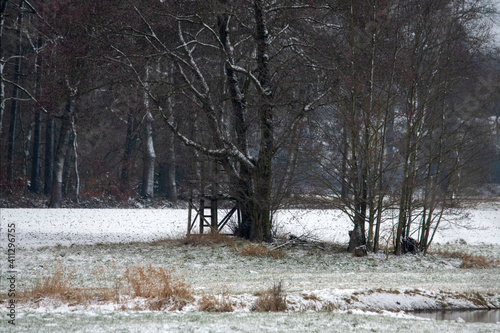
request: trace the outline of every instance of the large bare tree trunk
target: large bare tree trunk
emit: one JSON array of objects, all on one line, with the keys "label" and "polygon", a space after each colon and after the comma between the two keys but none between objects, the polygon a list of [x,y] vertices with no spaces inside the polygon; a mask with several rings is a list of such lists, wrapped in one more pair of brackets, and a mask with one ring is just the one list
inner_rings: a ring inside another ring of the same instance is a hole
[{"label": "large bare tree trunk", "polygon": [[256,241],[271,240],[271,198],[272,162],[274,146],[273,110],[272,103],[273,98],[270,83],[270,75],[268,66],[269,56],[269,40],[268,31],[264,17],[263,4],[262,0],[254,0],[254,11],[256,23],[257,57],[257,76],[264,93],[260,93],[261,100],[259,112],[260,124],[260,147],[258,159],[254,173],[254,181],[255,191],[253,194],[254,201],[252,226],[250,233],[250,239]]}]

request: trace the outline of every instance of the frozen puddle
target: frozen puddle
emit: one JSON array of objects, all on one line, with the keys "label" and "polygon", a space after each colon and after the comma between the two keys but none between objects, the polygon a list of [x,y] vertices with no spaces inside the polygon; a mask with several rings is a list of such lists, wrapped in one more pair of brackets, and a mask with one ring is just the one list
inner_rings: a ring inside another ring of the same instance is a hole
[{"label": "frozen puddle", "polygon": [[428,318],[438,320],[450,320],[460,322],[466,322],[470,323],[474,322],[493,323],[500,323],[500,308],[495,310],[453,310],[431,311],[427,311],[411,312],[410,314],[420,317]]}]

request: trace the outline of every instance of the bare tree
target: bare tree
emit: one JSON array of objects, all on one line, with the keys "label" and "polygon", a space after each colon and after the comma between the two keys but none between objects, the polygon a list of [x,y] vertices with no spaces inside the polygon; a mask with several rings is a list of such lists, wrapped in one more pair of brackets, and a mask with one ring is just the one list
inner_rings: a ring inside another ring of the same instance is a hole
[{"label": "bare tree", "polygon": [[[304,103],[286,111],[280,104],[288,96],[284,83],[279,81],[279,74],[294,67],[298,68],[300,61],[304,60],[297,51],[291,51],[298,43],[288,37],[292,29],[284,22],[278,23],[283,10],[257,0],[250,3],[241,4],[221,2],[214,7],[210,4],[201,3],[196,12],[178,8],[173,4],[153,3],[145,7],[133,6],[139,20],[136,27],[128,28],[137,36],[141,36],[154,54],[160,55],[166,69],[171,64],[175,65],[174,79],[180,87],[172,91],[172,98],[192,106],[198,120],[198,138],[206,141],[196,141],[182,125],[173,123],[171,116],[167,114],[166,98],[159,95],[151,82],[146,82],[137,75],[137,79],[155,102],[169,127],[184,144],[210,157],[223,167],[230,180],[230,194],[238,198],[243,222],[241,230],[242,236],[258,241],[271,239],[271,221],[273,160],[284,138],[290,135],[304,113],[310,110],[320,94],[312,90],[307,94],[310,98],[309,103]],[[113,60],[122,62],[138,74],[136,58],[122,48],[116,47],[117,55]],[[167,21],[162,13],[166,11],[172,13]],[[169,81],[165,77],[162,82]],[[289,87],[291,91],[297,87]]]},{"label": "bare tree", "polygon": [[[336,86],[337,96],[313,118],[313,129],[309,149],[311,156],[317,156],[314,168],[309,168],[316,183],[336,196],[333,205],[344,210],[352,219],[354,227],[350,234],[349,250],[366,245],[368,250],[377,251],[384,211],[393,207],[397,197],[398,215],[398,226],[395,238],[396,253],[400,254],[403,240],[416,236],[415,229],[422,231],[428,227],[412,225],[417,216],[424,216],[434,226],[447,205],[431,194],[437,188],[447,194],[443,196],[449,198],[450,188],[442,185],[455,182],[463,161],[456,155],[466,147],[465,142],[481,142],[468,136],[474,132],[465,125],[478,122],[463,121],[474,115],[457,114],[455,100],[451,97],[459,91],[454,87],[468,74],[474,55],[480,51],[481,38],[468,29],[481,21],[481,17],[487,13],[487,9],[478,3],[465,5],[445,0],[416,3],[340,1],[321,22],[324,32],[333,26],[337,34],[322,34],[337,48],[324,51],[325,59],[338,65],[332,69],[328,62],[321,65],[327,71],[331,71],[329,83]],[[427,202],[433,204],[421,206],[420,193],[428,193]],[[422,236],[422,242],[428,244],[430,237]],[[463,43],[469,43],[464,50]],[[440,207],[439,213],[434,209]]]}]

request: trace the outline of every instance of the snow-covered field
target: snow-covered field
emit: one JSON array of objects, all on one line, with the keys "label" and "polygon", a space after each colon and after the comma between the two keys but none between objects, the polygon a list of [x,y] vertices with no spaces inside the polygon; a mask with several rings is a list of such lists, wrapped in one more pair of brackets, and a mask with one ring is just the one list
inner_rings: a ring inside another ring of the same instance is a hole
[{"label": "snow-covered field", "polygon": [[[34,248],[46,246],[61,245],[136,242],[145,242],[168,238],[178,238],[186,235],[187,225],[187,210],[181,209],[0,209],[1,229],[5,230],[8,223],[16,223],[17,247]],[[344,243],[348,243],[348,231],[352,229],[351,223],[345,214],[337,210],[279,210],[274,217],[278,234],[293,234],[297,236],[305,235],[322,241]],[[435,238],[436,243],[458,242],[462,240],[471,245],[486,244],[500,244],[500,207],[490,207],[472,210],[445,218]],[[392,220],[389,212],[381,235],[387,236],[396,220]],[[5,237],[0,240],[0,247],[6,247]]]},{"label": "snow-covered field", "polygon": [[[127,267],[150,265],[174,269],[174,274],[191,286],[196,300],[179,311],[151,311],[140,308],[135,300],[74,305],[46,299],[18,304],[16,311],[16,331],[35,332],[109,331],[132,332],[228,332],[232,331],[253,332],[298,332],[313,331],[324,332],[375,331],[392,332],[418,331],[497,332],[500,324],[490,323],[467,323],[459,321],[437,321],[419,318],[401,311],[417,309],[467,308],[500,306],[500,268],[496,266],[484,269],[460,269],[461,260],[445,258],[437,254],[395,257],[391,255],[388,261],[384,252],[355,259],[348,254],[318,246],[287,248],[283,258],[241,256],[224,244],[207,246],[180,245],[176,242],[158,240],[184,237],[187,226],[187,210],[154,209],[0,209],[0,238],[2,277],[6,276],[8,259],[5,253],[8,246],[7,226],[15,223],[17,290],[30,289],[37,278],[52,274],[56,262],[75,272],[74,281],[78,287],[91,287],[96,283],[113,284],[122,279]],[[471,210],[466,217],[450,216],[443,224],[442,229],[436,236],[434,249],[463,252],[500,260],[500,207],[491,205]],[[288,210],[278,212],[275,217],[278,234],[306,235],[310,239],[346,244],[350,223],[341,212],[333,210]],[[288,311],[284,313],[257,313],[249,311],[260,293],[280,280],[283,284],[288,303]],[[219,295],[224,292],[234,305],[232,313],[212,314],[198,311],[197,303],[204,294]],[[0,331],[9,331],[5,309],[2,305]],[[389,218],[384,226],[384,235],[388,236],[393,224]],[[1,279],[0,293],[5,300],[6,281]],[[478,304],[477,297],[485,300]],[[95,272],[101,272],[98,279]]]}]

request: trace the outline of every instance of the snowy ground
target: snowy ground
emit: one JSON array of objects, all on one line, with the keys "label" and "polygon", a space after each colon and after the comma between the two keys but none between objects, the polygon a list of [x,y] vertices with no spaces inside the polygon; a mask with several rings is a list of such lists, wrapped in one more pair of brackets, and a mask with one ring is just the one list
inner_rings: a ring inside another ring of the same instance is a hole
[{"label": "snowy ground", "polygon": [[[287,248],[284,258],[256,257],[242,257],[225,244],[208,246],[180,245],[176,242],[151,242],[159,239],[183,237],[187,224],[187,211],[171,209],[150,210],[80,209],[0,209],[0,237],[2,277],[6,275],[8,261],[5,254],[8,243],[6,232],[8,224],[15,223],[17,290],[30,289],[37,277],[50,275],[59,260],[68,270],[75,270],[75,283],[82,287],[89,287],[97,283],[112,284],[120,280],[128,267],[150,265],[174,269],[175,274],[192,287],[196,300],[180,311],[170,312],[139,309],[132,301],[117,303],[95,303],[84,305],[63,304],[49,299],[18,304],[16,326],[19,331],[58,332],[87,331],[97,332],[114,331],[215,332],[238,331],[300,332],[309,331],[328,332],[399,331],[421,331],[494,332],[499,330],[499,324],[468,323],[420,319],[401,311],[425,309],[491,307],[500,307],[500,268],[461,269],[461,259],[448,259],[436,254],[386,258],[383,252],[358,259],[326,247],[306,246]],[[435,239],[435,249],[481,254],[493,259],[500,259],[500,207],[492,205],[469,211],[469,215],[460,219],[451,215]],[[307,235],[311,239],[345,244],[350,224],[343,214],[334,210],[293,210],[279,212],[276,217],[279,234]],[[282,280],[288,303],[288,311],[284,313],[253,313],[250,309],[258,293]],[[223,290],[234,305],[234,312],[223,314],[197,312],[197,303],[204,293],[219,295]],[[9,328],[3,306],[0,331]],[[5,300],[5,279],[1,279],[0,293]],[[389,235],[392,223],[389,218],[385,225],[385,235]]]},{"label": "snowy ground", "polygon": [[[8,223],[16,222],[17,247],[36,248],[46,246],[62,245],[137,242],[145,242],[168,238],[178,238],[185,235],[187,228],[187,210],[181,209],[0,209],[1,230],[5,230]],[[351,223],[345,214],[337,210],[283,210],[275,214],[278,235],[293,234],[297,236],[306,235],[317,240],[340,243],[348,243],[348,231],[352,229]],[[500,244],[500,203],[498,207],[491,206],[480,209],[474,209],[445,217],[435,238],[436,243],[458,242],[462,240],[471,245],[486,244]],[[397,218],[389,212],[383,228],[382,236],[388,236]],[[5,237],[0,240],[0,247],[6,247]]]}]

